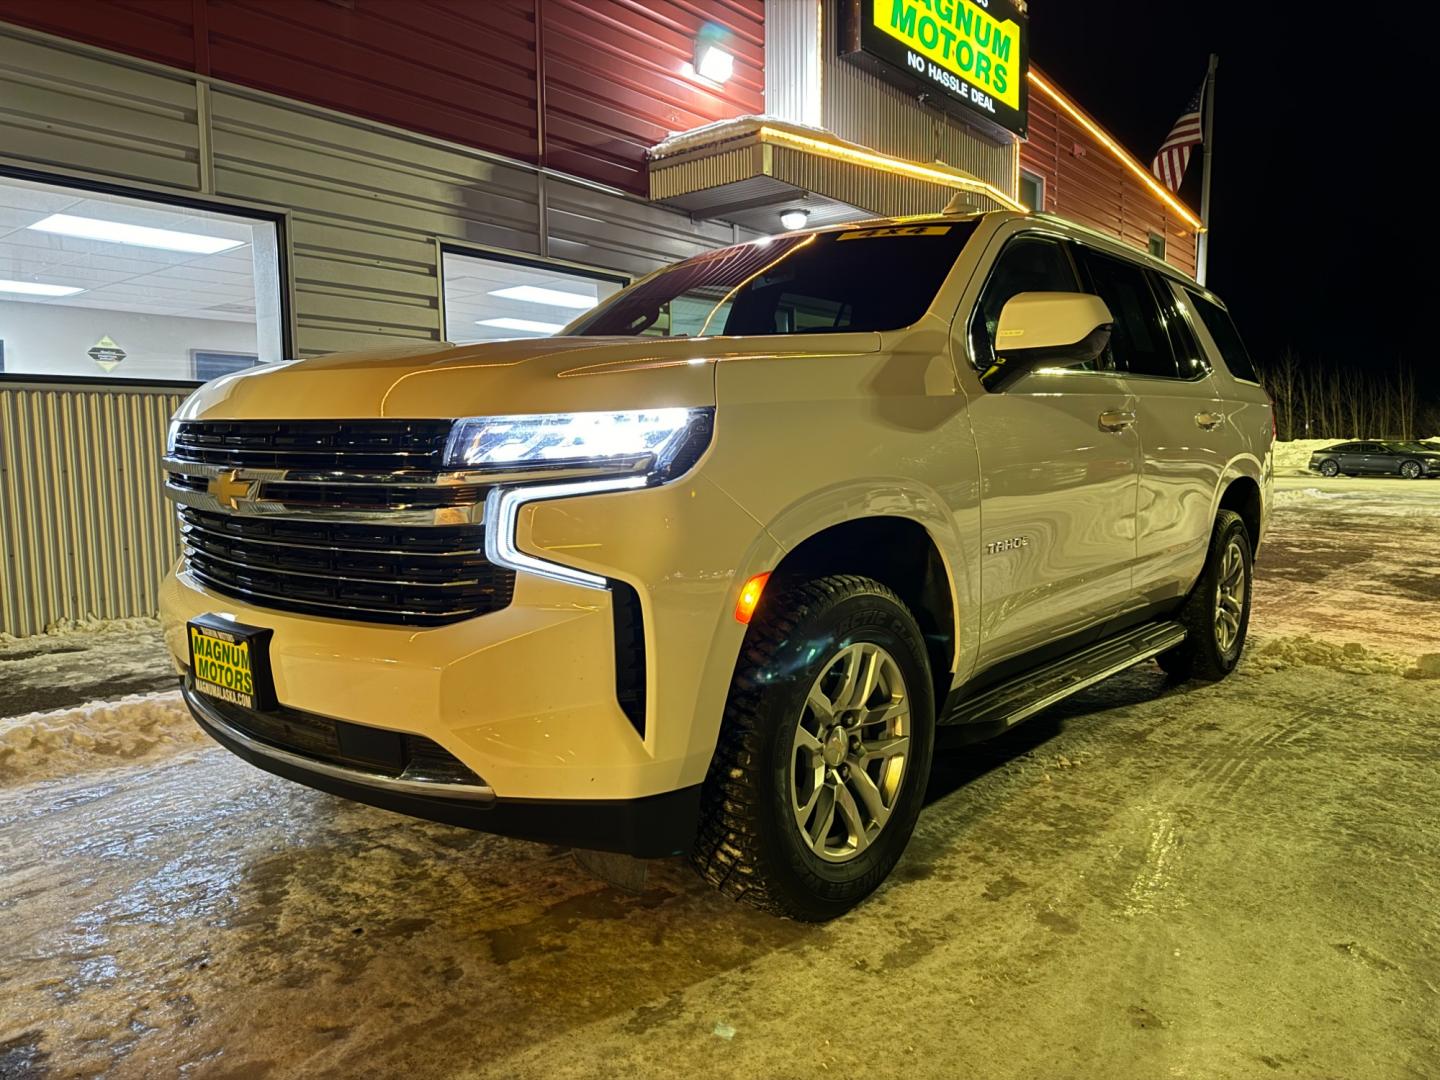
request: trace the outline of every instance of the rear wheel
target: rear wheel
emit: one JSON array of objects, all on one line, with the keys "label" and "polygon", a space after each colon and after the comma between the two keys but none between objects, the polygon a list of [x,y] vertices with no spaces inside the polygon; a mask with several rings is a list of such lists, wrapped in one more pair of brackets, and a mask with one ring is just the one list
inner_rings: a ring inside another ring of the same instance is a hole
[{"label": "rear wheel", "polygon": [[1248,628],[1253,570],[1252,548],[1248,532],[1239,514],[1223,509],[1217,516],[1205,565],[1197,582],[1177,617],[1187,630],[1186,641],[1156,658],[1162,667],[1176,682],[1191,678],[1215,681],[1227,676],[1238,663]]},{"label": "rear wheel", "polygon": [[1421,465],[1417,462],[1412,460],[1408,460],[1401,463],[1400,468],[1400,473],[1404,478],[1413,480],[1421,477],[1423,471]]},{"label": "rear wheel", "polygon": [[1320,465],[1319,470],[1324,477],[1333,477],[1337,476],[1340,470],[1337,462],[1332,459],[1323,461]]},{"label": "rear wheel", "polygon": [[923,636],[907,608],[889,588],[868,578],[838,575],[811,580],[764,599],[747,634],[730,693],[717,752],[705,782],[700,833],[691,859],[702,876],[723,893],[777,914],[814,922],[839,916],[865,898],[886,878],[906,847],[922,805],[933,750],[934,714],[932,684]]}]

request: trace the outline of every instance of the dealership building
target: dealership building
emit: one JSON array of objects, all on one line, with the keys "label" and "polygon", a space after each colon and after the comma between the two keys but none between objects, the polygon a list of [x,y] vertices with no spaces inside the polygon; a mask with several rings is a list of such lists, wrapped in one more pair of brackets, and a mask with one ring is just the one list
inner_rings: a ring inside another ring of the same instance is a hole
[{"label": "dealership building", "polygon": [[495,0],[465,5],[434,0],[129,0],[124,4],[0,0],[0,632],[27,635],[63,621],[153,614],[158,584],[179,544],[172,513],[160,494],[159,465],[168,417],[198,382],[254,364],[345,350],[546,335],[639,275],[682,257],[792,227],[937,211],[949,205],[1046,209],[1110,234],[1193,273],[1198,222],[1062,88],[1028,61],[1028,15],[1011,0]]}]

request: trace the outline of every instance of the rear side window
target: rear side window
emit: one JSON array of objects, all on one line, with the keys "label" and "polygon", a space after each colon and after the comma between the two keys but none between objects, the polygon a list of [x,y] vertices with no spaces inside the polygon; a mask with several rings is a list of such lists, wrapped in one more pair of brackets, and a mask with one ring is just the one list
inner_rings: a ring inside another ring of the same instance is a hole
[{"label": "rear side window", "polygon": [[1068,258],[1058,242],[1043,237],[1020,237],[1010,242],[1003,250],[982,293],[971,323],[972,352],[975,365],[982,371],[988,371],[996,361],[995,340],[1001,310],[1010,299],[1021,292],[1080,292],[1079,286]]},{"label": "rear side window", "polygon": [[1230,373],[1238,379],[1258,384],[1259,380],[1250,357],[1227,311],[1196,292],[1188,291],[1190,300],[1213,339]]},{"label": "rear side window", "polygon": [[1167,330],[1146,270],[1132,263],[1077,245],[1077,258],[1093,292],[1105,302],[1115,320],[1110,347],[1119,370],[1138,375],[1178,378],[1179,373]]}]

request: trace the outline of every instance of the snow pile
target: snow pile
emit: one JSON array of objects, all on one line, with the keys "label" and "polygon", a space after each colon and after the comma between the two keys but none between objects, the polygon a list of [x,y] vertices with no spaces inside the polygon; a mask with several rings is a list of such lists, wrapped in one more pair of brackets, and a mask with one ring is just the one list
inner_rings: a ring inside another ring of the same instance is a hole
[{"label": "snow pile", "polygon": [[1270,672],[1302,666],[1317,666],[1353,674],[1412,675],[1416,669],[1415,661],[1411,658],[1370,649],[1357,642],[1336,643],[1317,639],[1308,635],[1256,639],[1246,651],[1246,663],[1251,669]]},{"label": "snow pile", "polygon": [[1336,439],[1302,439],[1287,441],[1275,441],[1274,446],[1274,466],[1277,472],[1306,472],[1312,453],[1346,440]]},{"label": "snow pile", "polygon": [[[43,635],[34,636],[59,637],[80,634],[133,634],[137,632],[159,632],[159,623],[157,619],[148,617],[66,619],[59,620],[47,626]],[[0,644],[13,643],[22,640],[33,641],[34,637],[22,638],[0,630]]]},{"label": "snow pile", "polygon": [[119,764],[205,744],[209,741],[199,729],[180,700],[178,691],[149,695],[133,695],[108,703],[92,703],[71,709],[33,713],[0,720],[0,784],[25,782]]}]

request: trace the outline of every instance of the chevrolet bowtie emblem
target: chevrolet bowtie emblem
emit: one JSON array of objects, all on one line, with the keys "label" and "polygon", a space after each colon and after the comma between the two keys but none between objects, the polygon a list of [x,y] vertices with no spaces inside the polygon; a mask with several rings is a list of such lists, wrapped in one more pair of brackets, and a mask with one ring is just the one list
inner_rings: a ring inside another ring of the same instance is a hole
[{"label": "chevrolet bowtie emblem", "polygon": [[214,498],[223,506],[233,510],[238,509],[239,501],[253,499],[258,492],[259,485],[257,481],[241,479],[235,469],[209,479],[206,490],[208,494]]}]

